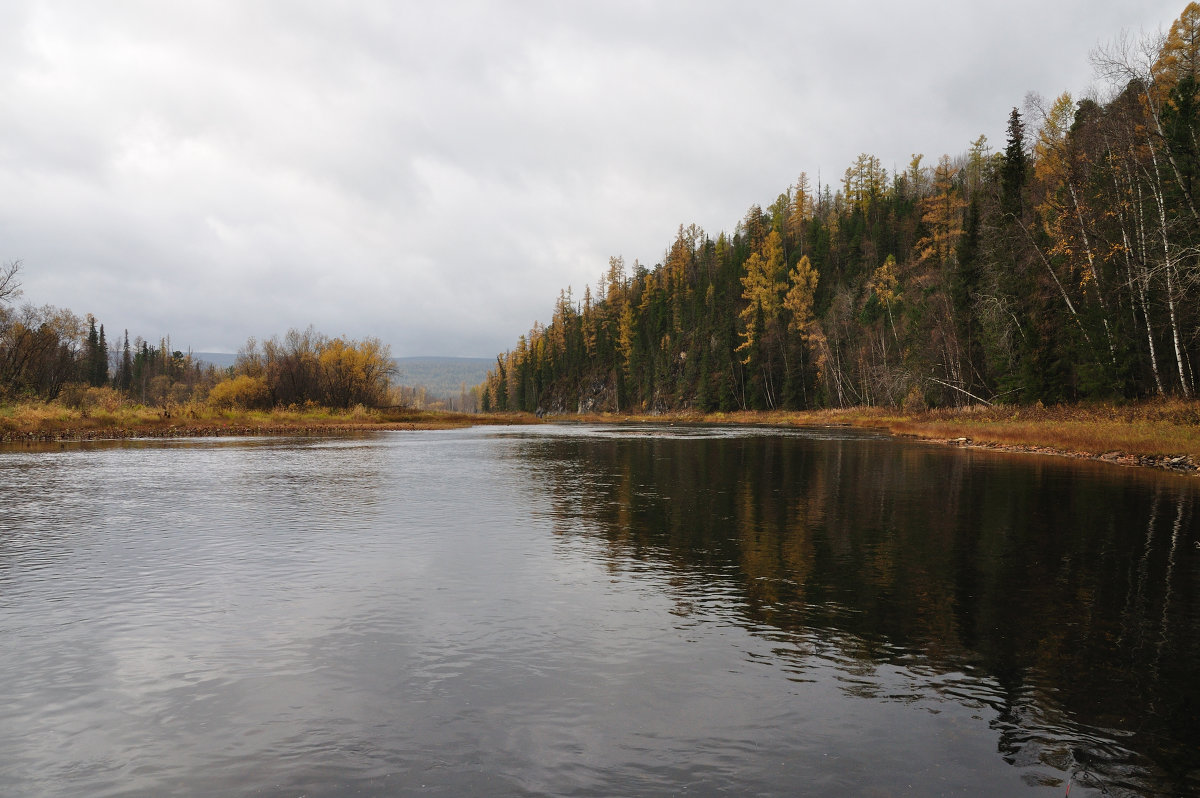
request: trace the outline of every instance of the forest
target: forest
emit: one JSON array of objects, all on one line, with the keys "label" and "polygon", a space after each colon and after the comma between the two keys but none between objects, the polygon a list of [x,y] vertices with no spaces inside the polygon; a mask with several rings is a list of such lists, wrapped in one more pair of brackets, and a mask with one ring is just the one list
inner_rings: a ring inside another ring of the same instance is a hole
[{"label": "forest", "polygon": [[480,395],[482,410],[552,412],[799,409],[854,406],[939,407],[978,404],[1129,400],[1158,396],[1195,397],[1200,344],[1200,209],[1200,5],[1191,2],[1165,35],[1122,36],[1091,54],[1102,96],[1042,98],[1032,94],[1008,113],[1006,142],[996,150],[982,135],[963,153],[929,162],[921,154],[890,175],[877,157],[863,153],[846,169],[839,186],[817,185],[804,173],[765,207],[752,205],[730,235],[681,225],[654,268],[613,256],[595,287],[561,291],[548,324],[537,324],[496,360]]},{"label": "forest", "polygon": [[[766,206],[752,205],[729,234],[681,224],[654,267],[613,256],[595,286],[560,291],[548,324],[537,323],[497,360],[482,386],[460,390],[459,409],[548,413],[785,410],[873,406],[916,408],[1196,397],[1200,339],[1200,73],[1200,4],[1190,3],[1166,34],[1121,37],[1091,53],[1100,94],[1083,98],[1030,96],[1008,112],[1006,140],[997,148],[981,135],[962,153],[930,162],[921,154],[890,174],[874,154],[859,154],[837,185],[815,183],[804,172]],[[0,265],[0,402],[55,401],[76,408],[127,403],[165,407],[198,401],[219,408],[420,406],[416,393],[395,385],[395,363],[380,340],[331,338],[311,329],[246,344],[232,369],[217,369],[171,346],[170,338],[110,337],[98,319],[52,306],[19,305],[21,263]]]},{"label": "forest", "polygon": [[259,342],[252,337],[238,354],[234,366],[221,370],[171,346],[169,338],[161,338],[156,346],[138,336],[132,343],[126,330],[117,344],[111,346],[104,327],[90,314],[81,318],[70,310],[49,306],[14,306],[19,293],[20,262],[11,262],[0,269],[0,402],[53,401],[84,411],[94,407],[112,408],[132,403],[169,409],[195,403],[221,409],[265,409],[277,407],[317,407],[339,408],[388,406],[397,402],[391,381],[397,371],[388,346],[371,337],[360,341],[326,336],[310,328]]}]

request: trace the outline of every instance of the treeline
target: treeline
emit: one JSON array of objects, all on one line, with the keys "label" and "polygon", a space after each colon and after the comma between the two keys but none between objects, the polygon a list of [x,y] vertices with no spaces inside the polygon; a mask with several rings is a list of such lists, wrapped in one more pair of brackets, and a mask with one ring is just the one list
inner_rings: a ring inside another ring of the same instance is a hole
[{"label": "treeline", "polygon": [[260,344],[252,337],[240,351],[228,379],[213,387],[209,401],[219,406],[238,406],[250,408],[311,405],[339,408],[401,404],[390,395],[391,378],[397,372],[388,346],[373,337],[358,341],[326,336],[310,327],[305,331],[291,330],[281,339],[274,337]]},{"label": "treeline", "polygon": [[890,175],[871,154],[859,155],[838,186],[814,185],[804,174],[767,208],[752,206],[730,236],[681,226],[660,263],[650,269],[615,256],[596,287],[560,293],[550,324],[536,325],[497,361],[480,394],[482,409],[544,411],[809,408],[819,406],[1047,402],[1160,395],[1195,396],[1200,341],[1200,209],[1200,5],[1191,3],[1165,36],[1120,41],[1092,56],[1109,96],[1076,101],[1066,93],[1050,103],[1035,96],[1010,112],[1004,151],[994,153],[983,135],[964,154],[929,165],[918,154],[905,169]]},{"label": "treeline", "polygon": [[[169,339],[160,339],[157,347],[139,337],[131,341],[126,330],[117,345],[110,346],[104,327],[91,314],[81,318],[71,311],[49,305],[13,307],[12,301],[18,294],[15,278],[20,265],[14,262],[3,269],[7,281],[0,279],[0,289],[7,284],[8,292],[0,291],[0,401],[31,400],[60,401],[77,407],[86,402],[89,389],[111,390],[142,404],[161,405],[203,399],[221,377],[214,367],[192,359],[191,355],[170,348]],[[92,392],[91,399],[113,400],[101,390]]]},{"label": "treeline", "polygon": [[240,352],[233,368],[219,369],[171,347],[166,337],[156,346],[125,331],[117,344],[110,345],[103,325],[90,315],[81,318],[71,311],[50,306],[13,306],[18,290],[19,263],[10,263],[0,271],[0,401],[56,400],[73,407],[108,406],[124,402],[163,407],[200,401],[220,408],[264,409],[278,406],[373,407],[401,404],[402,400],[393,394],[390,380],[396,369],[388,347],[372,337],[361,341],[327,337],[309,328],[259,343],[252,338]]}]

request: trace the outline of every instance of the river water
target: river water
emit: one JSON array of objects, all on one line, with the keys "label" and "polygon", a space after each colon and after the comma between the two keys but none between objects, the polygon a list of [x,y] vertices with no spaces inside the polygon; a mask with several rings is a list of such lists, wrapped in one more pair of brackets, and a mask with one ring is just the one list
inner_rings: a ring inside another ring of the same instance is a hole
[{"label": "river water", "polygon": [[0,449],[0,796],[621,795],[924,796],[1200,795],[1200,481],[1098,463],[953,449],[844,430],[564,425],[322,438],[204,439]]}]

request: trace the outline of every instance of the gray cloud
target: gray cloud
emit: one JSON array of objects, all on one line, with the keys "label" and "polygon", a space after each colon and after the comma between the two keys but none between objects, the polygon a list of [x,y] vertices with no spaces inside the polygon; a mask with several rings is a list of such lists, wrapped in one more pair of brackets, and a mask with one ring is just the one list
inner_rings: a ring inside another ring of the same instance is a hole
[{"label": "gray cloud", "polygon": [[803,170],[834,184],[859,151],[903,167],[912,153],[959,153],[982,132],[1001,147],[1007,111],[1032,89],[1048,96],[1087,89],[1089,49],[1125,29],[1166,27],[1180,11],[1175,2],[1013,2],[1002,8],[876,3],[741,5],[715,2],[615,3],[301,3],[25,2],[8,2],[0,43],[0,93],[9,112],[0,130],[0,260],[23,259],[26,299],[94,313],[108,328],[153,337],[168,333],[179,347],[233,350],[245,340],[312,324],[328,334],[378,335],[398,354],[492,355],[549,313],[559,289],[596,281],[612,253],[654,264],[680,222],[728,231],[752,203],[768,204]]}]

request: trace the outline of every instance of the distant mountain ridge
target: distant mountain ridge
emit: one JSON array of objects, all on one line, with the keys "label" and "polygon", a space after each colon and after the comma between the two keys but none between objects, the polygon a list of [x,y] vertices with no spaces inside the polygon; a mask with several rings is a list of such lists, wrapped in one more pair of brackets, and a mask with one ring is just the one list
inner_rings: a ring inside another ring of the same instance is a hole
[{"label": "distant mountain ridge", "polygon": [[236,360],[237,355],[230,353],[191,352],[191,357],[195,360],[210,364],[220,369],[228,368],[234,365]]},{"label": "distant mountain ridge", "polygon": [[[393,358],[398,370],[394,383],[414,387],[424,387],[430,396],[458,397],[464,384],[469,389],[485,381],[489,367],[494,364],[494,360],[486,358],[422,356]],[[237,355],[230,353],[193,352],[192,357],[221,369],[235,365]]]},{"label": "distant mountain ridge", "polygon": [[486,358],[418,356],[414,357],[393,358],[400,373],[393,379],[395,383],[414,387],[423,386],[431,396],[458,397],[464,384],[468,390],[484,382],[489,368],[495,363],[494,359]]}]

